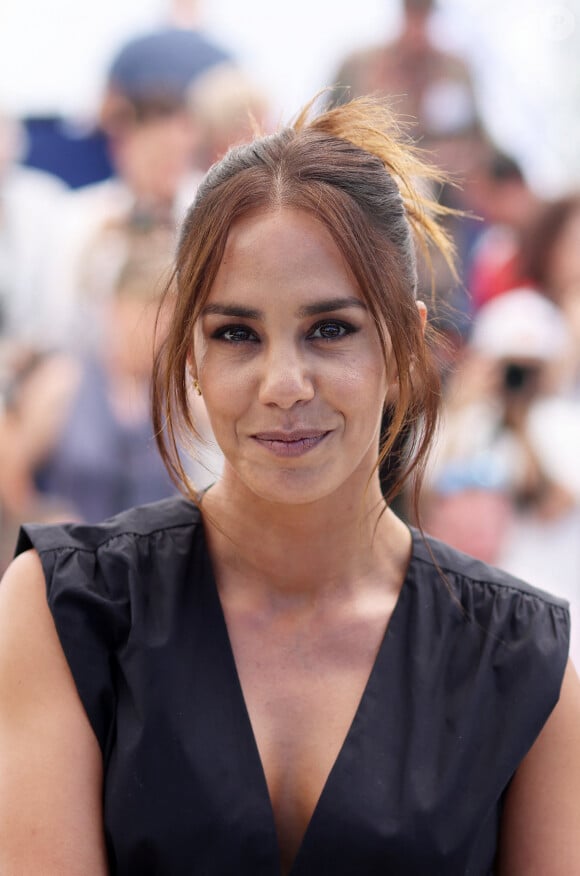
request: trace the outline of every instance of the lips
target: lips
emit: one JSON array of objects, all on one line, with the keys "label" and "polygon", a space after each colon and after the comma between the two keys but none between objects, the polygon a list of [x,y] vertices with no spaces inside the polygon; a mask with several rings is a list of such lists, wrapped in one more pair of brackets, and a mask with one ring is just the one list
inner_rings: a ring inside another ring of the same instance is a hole
[{"label": "lips", "polygon": [[316,447],[329,435],[330,431],[315,429],[296,429],[288,432],[280,431],[268,431],[256,433],[252,437],[257,443],[277,456],[286,457],[298,457],[308,452]]}]

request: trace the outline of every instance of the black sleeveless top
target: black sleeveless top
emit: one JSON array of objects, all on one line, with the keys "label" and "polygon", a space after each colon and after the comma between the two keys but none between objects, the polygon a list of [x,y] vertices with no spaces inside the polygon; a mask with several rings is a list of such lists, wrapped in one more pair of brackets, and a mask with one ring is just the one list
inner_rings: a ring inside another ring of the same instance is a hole
[{"label": "black sleeveless top", "polygon": [[[100,525],[25,526],[17,550],[38,549],[46,576],[49,605],[81,698],[102,750],[104,762],[104,816],[110,873],[127,876],[275,876],[280,873],[276,832],[266,783],[238,677],[197,508],[181,497],[128,511]],[[413,552],[407,576],[352,724],[317,805],[292,870],[292,876],[488,876],[492,874],[503,795],[517,767],[539,733],[558,698],[568,650],[569,614],[565,603],[447,547],[413,532]]]}]

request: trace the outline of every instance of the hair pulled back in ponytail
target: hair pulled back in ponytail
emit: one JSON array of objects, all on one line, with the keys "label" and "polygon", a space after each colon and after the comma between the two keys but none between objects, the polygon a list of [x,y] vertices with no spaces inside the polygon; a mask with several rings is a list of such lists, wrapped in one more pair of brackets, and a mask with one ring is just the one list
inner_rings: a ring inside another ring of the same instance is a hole
[{"label": "hair pulled back in ponytail", "polygon": [[419,152],[402,136],[388,108],[376,99],[361,98],[317,114],[312,101],[290,126],[231,150],[209,170],[184,221],[177,251],[174,282],[166,294],[173,297],[173,315],[170,328],[156,356],[153,390],[153,417],[160,452],[175,482],[194,499],[196,491],[188,481],[178,450],[197,434],[189,404],[188,369],[193,343],[193,328],[212,288],[233,222],[251,211],[289,209],[307,211],[327,228],[346,261],[373,318],[381,341],[386,367],[392,370],[394,357],[398,378],[396,397],[386,400],[389,416],[377,464],[389,469],[389,498],[397,494],[414,471],[417,485],[437,423],[440,394],[438,370],[432,353],[429,332],[425,338],[415,299],[417,283],[415,246],[428,255],[434,246],[453,268],[453,247],[437,220],[446,210],[427,194],[432,184],[441,180],[440,173],[422,161]]}]

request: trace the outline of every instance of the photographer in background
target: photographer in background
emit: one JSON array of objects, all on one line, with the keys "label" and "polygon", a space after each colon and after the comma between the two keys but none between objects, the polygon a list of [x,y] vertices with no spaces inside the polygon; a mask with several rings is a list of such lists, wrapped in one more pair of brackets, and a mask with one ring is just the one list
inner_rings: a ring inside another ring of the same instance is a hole
[{"label": "photographer in background", "polygon": [[[580,404],[564,395],[562,364],[566,362],[572,341],[569,327],[561,311],[539,291],[521,288],[506,293],[485,305],[477,314],[465,354],[449,384],[441,434],[430,464],[425,493],[425,528],[434,535],[471,554],[498,565],[544,589],[566,597],[580,620],[580,468],[577,457],[580,444]],[[580,643],[572,635],[572,652],[579,656]]]}]

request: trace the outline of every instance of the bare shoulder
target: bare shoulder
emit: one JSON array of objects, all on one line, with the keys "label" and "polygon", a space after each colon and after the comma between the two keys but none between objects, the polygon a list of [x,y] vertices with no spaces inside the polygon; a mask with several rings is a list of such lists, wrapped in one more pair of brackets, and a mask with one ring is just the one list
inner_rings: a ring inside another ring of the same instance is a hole
[{"label": "bare shoulder", "polygon": [[580,872],[580,796],[577,791],[580,786],[580,681],[570,662],[565,673],[560,698],[536,742],[518,769],[508,791],[502,820],[500,866],[497,872],[503,876],[562,876]]},{"label": "bare shoulder", "polygon": [[[50,616],[45,594],[46,590],[43,570],[39,556],[33,549],[21,554],[11,563],[0,582],[0,625],[4,635],[10,635],[10,631],[14,623],[25,620],[34,624],[40,624]],[[4,647],[5,641],[3,636],[0,640],[0,648]],[[25,644],[17,640],[16,645]]]},{"label": "bare shoulder", "polygon": [[90,872],[98,876],[106,873],[101,808],[102,765],[99,747],[81,703],[55,628],[46,598],[44,576],[39,557],[33,550],[17,558],[8,569],[0,585],[0,792],[0,872],[42,872],[48,875]]},{"label": "bare shoulder", "polygon": [[0,583],[0,692],[2,699],[2,713],[5,705],[10,707],[9,714],[13,715],[30,706],[29,692],[38,689],[41,699],[58,694],[59,687],[66,688],[68,682],[66,661],[59,643],[46,598],[44,574],[39,557],[35,551],[27,551],[12,562]]}]

